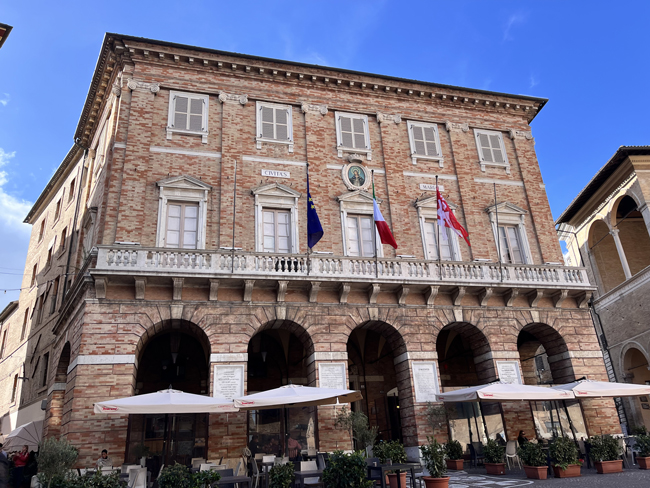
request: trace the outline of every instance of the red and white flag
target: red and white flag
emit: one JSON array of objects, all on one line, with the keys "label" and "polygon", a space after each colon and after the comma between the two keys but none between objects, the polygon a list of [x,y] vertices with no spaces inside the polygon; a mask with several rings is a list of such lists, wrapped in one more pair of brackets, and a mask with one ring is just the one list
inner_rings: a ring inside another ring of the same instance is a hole
[{"label": "red and white flag", "polygon": [[383,217],[376,201],[374,185],[374,180],[373,182],[373,216],[380,238],[381,243],[384,244],[390,245],[396,249],[397,249],[397,244],[386,222]]},{"label": "red and white flag", "polygon": [[[469,234],[456,219],[453,212],[444,198],[441,194],[437,186],[436,185],[437,199],[437,213],[438,217],[437,222],[439,226],[450,228],[458,235],[464,238],[468,245],[471,246],[470,242],[468,238]],[[443,238],[446,238],[443,232]]]}]

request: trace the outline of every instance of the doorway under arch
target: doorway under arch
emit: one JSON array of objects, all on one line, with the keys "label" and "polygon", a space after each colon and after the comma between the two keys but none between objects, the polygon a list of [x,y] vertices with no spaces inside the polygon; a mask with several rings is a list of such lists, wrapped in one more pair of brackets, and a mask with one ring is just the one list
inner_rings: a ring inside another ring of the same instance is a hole
[{"label": "doorway under arch", "polygon": [[44,435],[49,436],[60,436],[63,416],[64,404],[68,373],[68,368],[70,364],[71,350],[70,342],[66,342],[61,352],[55,373],[55,388],[52,392],[48,412],[48,416],[46,424],[46,429],[44,429]]},{"label": "doorway under arch", "polygon": [[[209,364],[210,344],[205,332],[199,327],[189,321],[173,320],[158,325],[151,330],[159,330],[155,335],[143,337],[138,346],[138,358],[134,394],[146,394],[169,388],[194,394],[209,395]],[[192,458],[206,458],[208,442],[208,414],[162,414],[130,415],[127,443],[126,463],[138,463],[141,457],[149,454],[152,458],[150,469],[155,473],[161,464],[169,465],[177,462],[188,465]]]},{"label": "doorway under arch", "polygon": [[589,230],[589,236],[588,240],[589,252],[593,259],[604,291],[607,292],[625,281],[625,274],[618,253],[614,239],[606,223],[601,220],[593,222]]},{"label": "doorway under arch", "polygon": [[[631,383],[644,385],[650,383],[650,373],[648,359],[642,351],[635,347],[630,347],[625,353],[623,357],[623,366],[626,377]],[[625,399],[631,404],[634,422],[635,426],[644,426],[650,429],[650,404],[648,396],[636,397]]]}]

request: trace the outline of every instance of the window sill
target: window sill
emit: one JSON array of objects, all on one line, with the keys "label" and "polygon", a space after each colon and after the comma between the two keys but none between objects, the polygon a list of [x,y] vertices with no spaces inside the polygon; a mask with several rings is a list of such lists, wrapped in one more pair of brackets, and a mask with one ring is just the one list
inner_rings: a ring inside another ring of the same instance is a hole
[{"label": "window sill", "polygon": [[172,140],[172,134],[175,133],[188,135],[192,135],[201,136],[203,145],[208,143],[207,139],[210,131],[193,131],[178,129],[167,127],[166,130],[166,140]]},{"label": "window sill", "polygon": [[293,154],[294,150],[294,140],[288,141],[284,141],[259,137],[256,137],[256,149],[262,149],[262,143],[277,144],[288,145],[288,152]]},{"label": "window sill", "polygon": [[338,153],[338,157],[342,158],[343,157],[343,153],[364,154],[366,155],[368,161],[372,160],[372,150],[370,149],[361,149],[349,148],[341,146],[340,145],[337,149]]},{"label": "window sill", "polygon": [[482,161],[479,161],[480,167],[482,172],[485,172],[487,166],[504,168],[506,172],[506,174],[510,175],[511,174],[509,162],[503,163],[494,163]]},{"label": "window sill", "polygon": [[418,155],[414,153],[415,154],[411,154],[411,157],[413,165],[416,165],[418,160],[427,160],[438,161],[440,169],[444,167],[444,157],[440,156],[438,156]]}]

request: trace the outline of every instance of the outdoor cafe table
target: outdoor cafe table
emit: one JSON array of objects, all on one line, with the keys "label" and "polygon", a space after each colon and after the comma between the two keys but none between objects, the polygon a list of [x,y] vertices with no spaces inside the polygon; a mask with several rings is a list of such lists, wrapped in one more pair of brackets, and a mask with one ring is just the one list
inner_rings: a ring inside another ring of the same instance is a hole
[{"label": "outdoor cafe table", "polygon": [[[421,465],[417,463],[402,463],[398,464],[394,463],[392,464],[385,464],[378,466],[368,466],[368,472],[372,468],[377,469],[381,469],[381,488],[386,488],[386,482],[385,480],[387,471],[395,471],[399,474],[401,470],[402,471],[406,471],[410,470],[411,476],[411,486],[415,488],[415,468]],[[399,476],[397,478],[398,488],[408,488],[406,487],[401,487],[401,477]]]},{"label": "outdoor cafe table", "polygon": [[218,482],[214,483],[213,486],[217,487],[217,486],[230,484],[245,484],[247,488],[251,488],[251,478],[244,476],[226,476],[221,478]]},{"label": "outdoor cafe table", "polygon": [[265,479],[265,487],[268,488],[269,486],[269,473],[270,469],[274,466],[275,462],[276,461],[273,461],[269,462],[259,462],[257,463],[261,466],[264,473]]},{"label": "outdoor cafe table", "polygon": [[295,474],[297,484],[299,488],[304,488],[304,482],[305,478],[318,478],[322,476],[324,470],[311,470],[309,471],[296,471]]}]

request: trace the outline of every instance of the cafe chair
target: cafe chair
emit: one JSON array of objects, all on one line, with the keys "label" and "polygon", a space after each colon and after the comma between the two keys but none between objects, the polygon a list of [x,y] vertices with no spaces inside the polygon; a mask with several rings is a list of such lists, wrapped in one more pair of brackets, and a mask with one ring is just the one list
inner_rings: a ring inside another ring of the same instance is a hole
[{"label": "cafe chair", "polygon": [[375,457],[366,459],[367,469],[367,479],[372,481],[376,484],[381,484],[381,471],[379,458]]},{"label": "cafe chair", "polygon": [[[320,481],[320,478],[317,477],[313,478],[305,478],[303,482],[303,487],[317,487],[322,488],[324,487],[324,483]],[[300,471],[314,471],[318,469],[317,466],[316,461],[312,460],[307,461],[300,461]]]},{"label": "cafe chair", "polygon": [[475,448],[473,444],[468,444],[468,448],[470,453],[470,468],[472,465],[477,468],[479,463],[483,464],[484,462],[484,457],[483,455],[478,453]]},{"label": "cafe chair", "polygon": [[257,463],[258,462],[253,462],[251,463],[252,471],[252,480],[253,488],[257,488],[259,484],[260,478],[262,477],[262,473],[260,473]]},{"label": "cafe chair", "polygon": [[202,458],[192,458],[191,461],[192,468],[200,468],[200,466],[202,463],[206,463],[206,459]]},{"label": "cafe chair", "polygon": [[[222,478],[235,476],[234,475],[234,470],[230,468],[228,468],[219,471],[221,475]],[[218,487],[221,488],[235,488],[235,484],[233,483],[228,483],[224,484],[220,481],[219,483],[218,481]]]},{"label": "cafe chair", "polygon": [[505,453],[506,463],[510,470],[510,460],[512,460],[513,468],[517,464],[519,465],[519,469],[522,469],[522,465],[517,453],[517,441],[507,441]]},{"label": "cafe chair", "polygon": [[263,455],[262,460],[263,463],[274,463],[276,458],[276,456],[274,455]]}]

